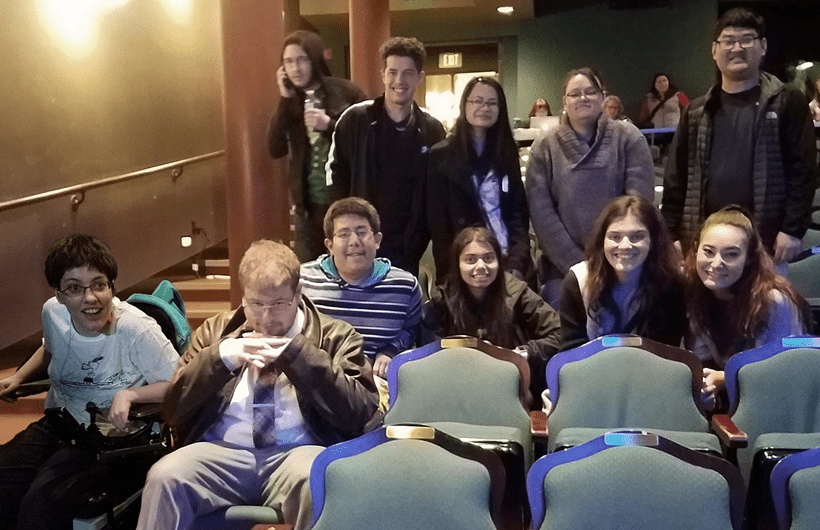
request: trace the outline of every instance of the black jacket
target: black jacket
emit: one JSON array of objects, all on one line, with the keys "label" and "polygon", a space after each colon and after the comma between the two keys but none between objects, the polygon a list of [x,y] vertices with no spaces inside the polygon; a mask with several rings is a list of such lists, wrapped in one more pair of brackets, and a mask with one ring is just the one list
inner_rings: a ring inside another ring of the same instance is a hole
[{"label": "black jacket", "polygon": [[[764,71],[761,75],[761,94],[756,113],[754,152],[749,154],[753,161],[754,218],[764,244],[771,251],[778,231],[802,239],[810,221],[812,202],[816,185],[816,153],[811,116],[805,99],[799,91],[783,83]],[[708,160],[711,147],[714,115],[720,103],[720,84],[712,87],[706,95],[694,100],[684,111],[676,133],[664,178],[664,190],[661,210],[673,238],[681,240],[685,250],[697,234],[704,219],[705,192],[709,176]]]},{"label": "black jacket", "polygon": [[[328,181],[331,185],[331,201],[350,196],[356,196],[371,200],[374,195],[391,193],[393,191],[380,186],[376,172],[376,121],[384,109],[384,95],[373,100],[365,101],[351,106],[342,114],[336,125],[327,166]],[[445,130],[437,119],[413,103],[414,122],[421,140],[418,156],[406,162],[413,165],[413,173],[419,176],[414,197],[406,198],[411,211],[412,220],[406,228],[404,246],[407,263],[397,265],[416,275],[419,261],[429,241],[424,205],[423,182],[427,171],[429,149],[445,137]]]},{"label": "black jacket", "polygon": [[[310,155],[307,131],[304,121],[304,93],[298,88],[296,98],[282,98],[271,120],[268,131],[268,148],[272,158],[281,158],[290,152],[289,177],[291,193],[297,212],[301,214],[308,204],[306,179],[307,175],[306,163]],[[330,141],[339,116],[351,105],[366,99],[366,95],[358,86],[347,80],[333,77],[324,77],[321,82],[325,95],[323,103],[325,111],[330,118],[328,128],[321,133]]]},{"label": "black jacket", "polygon": [[[436,268],[436,283],[443,283],[450,266],[450,247],[457,234],[463,229],[470,226],[487,226],[478,194],[472,179],[467,155],[456,145],[455,137],[451,136],[434,146],[431,151],[426,185],[427,205],[427,224],[431,235]],[[499,180],[501,185],[500,205],[502,218],[508,230],[508,253],[505,268],[518,270],[524,275],[531,267],[528,206],[520,171],[519,159],[506,161],[506,170]]]}]

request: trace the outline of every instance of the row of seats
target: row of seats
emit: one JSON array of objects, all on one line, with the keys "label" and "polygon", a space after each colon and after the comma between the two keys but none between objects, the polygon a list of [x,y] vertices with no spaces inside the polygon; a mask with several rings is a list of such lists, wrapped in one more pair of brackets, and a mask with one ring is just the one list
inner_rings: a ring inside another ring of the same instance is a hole
[{"label": "row of seats", "polygon": [[[385,424],[417,422],[434,427],[457,438],[490,447],[507,460],[508,488],[516,489],[521,469],[528,470],[533,457],[533,440],[540,442],[548,432],[547,452],[554,454],[597,440],[610,431],[624,428],[648,431],[674,444],[713,457],[722,457],[740,465],[739,484],[747,484],[756,473],[752,468],[753,454],[777,448],[791,452],[820,445],[820,397],[820,337],[793,337],[736,355],[726,368],[731,407],[729,415],[717,415],[708,421],[700,400],[702,368],[699,360],[689,351],[658,344],[635,336],[608,336],[555,356],[548,365],[547,378],[553,407],[545,429],[528,431],[526,408],[522,401],[522,383],[528,375],[526,366],[502,355],[503,349],[491,347],[474,339],[447,339],[396,357],[388,369],[391,407],[385,417]],[[770,495],[763,501],[750,496],[747,519],[772,504]],[[750,493],[769,488],[754,485],[768,482],[768,475],[751,481]],[[521,528],[521,520],[511,522],[507,517],[505,528]],[[508,507],[516,498],[508,493],[506,515],[517,513]],[[521,458],[515,461],[516,447]]]},{"label": "row of seats", "polygon": [[[725,460],[688,449],[654,433],[615,430],[576,447],[546,455],[533,465],[527,477],[527,493],[532,512],[532,529],[544,530],[600,528],[727,529],[739,530],[743,527],[743,484],[739,471]],[[360,438],[328,448],[315,461],[311,475],[315,530],[341,530],[365,528],[424,530],[432,528],[494,530],[503,526],[498,505],[505,481],[504,470],[495,452],[474,447],[428,426],[391,426],[374,431]],[[820,518],[820,448],[784,458],[775,468],[771,481],[779,529],[815,529]],[[360,509],[375,505],[379,509]]]},{"label": "row of seats", "polygon": [[[328,448],[326,458],[346,454],[349,447],[369,448],[407,432],[407,423],[426,425],[426,438],[459,442],[458,455],[490,453],[495,464],[483,463],[492,477],[500,465],[503,487],[490,485],[493,492],[491,518],[496,528],[521,529],[543,517],[545,528],[554,528],[548,495],[544,493],[546,508],[537,508],[532,481],[543,482],[556,464],[595,447],[635,446],[695,451],[700,462],[740,462],[739,485],[726,513],[734,513],[748,483],[747,520],[774,522],[768,476],[777,461],[790,454],[820,445],[820,337],[793,337],[733,356],[726,368],[730,413],[707,420],[700,401],[702,366],[692,353],[635,336],[606,336],[552,358],[546,368],[552,411],[547,419],[543,413],[528,414],[529,367],[525,360],[514,352],[473,338],[448,338],[397,356],[387,369],[391,405],[383,420],[387,427],[353,441]],[[384,471],[384,479],[399,477],[413,493],[401,494],[387,483],[373,489],[394,499],[415,502],[430,497],[451,474],[442,464],[422,465],[423,458],[415,457],[406,471]],[[252,524],[281,522],[281,515],[266,507],[236,507],[215,515],[203,528],[249,528]],[[387,510],[349,485],[342,488],[340,506],[378,512],[399,516],[399,508]],[[323,503],[334,482],[323,479],[316,467],[311,483],[318,525]],[[622,429],[646,431],[648,436],[607,437],[609,432]],[[645,475],[677,479],[676,473],[652,472]],[[604,483],[591,479],[584,487],[601,488]],[[445,500],[461,489],[445,487]],[[533,461],[543,452],[552,464]],[[393,461],[386,454],[377,459],[384,466]],[[544,474],[542,478],[532,479],[535,472]],[[529,472],[529,493],[524,489]]]}]

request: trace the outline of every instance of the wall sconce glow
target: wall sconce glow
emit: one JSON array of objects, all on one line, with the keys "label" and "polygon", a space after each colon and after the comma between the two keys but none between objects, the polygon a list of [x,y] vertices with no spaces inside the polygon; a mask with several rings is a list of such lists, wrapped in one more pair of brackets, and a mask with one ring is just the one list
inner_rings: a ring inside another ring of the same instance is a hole
[{"label": "wall sconce glow", "polygon": [[189,21],[192,11],[192,0],[161,0],[167,14],[177,23],[184,24]]},{"label": "wall sconce glow", "polygon": [[814,64],[813,62],[809,61],[801,61],[796,67],[797,70],[805,70],[810,68],[815,65]]},{"label": "wall sconce glow", "polygon": [[56,38],[76,52],[89,52],[96,40],[102,16],[108,11],[124,6],[129,0],[38,0],[40,14],[46,27]]},{"label": "wall sconce glow", "polygon": [[498,13],[508,16],[512,15],[514,11],[514,7],[512,6],[501,6],[497,8]]},{"label": "wall sconce glow", "polygon": [[182,236],[181,235],[180,240],[181,247],[186,248],[190,247],[192,244],[192,237],[190,236]]}]

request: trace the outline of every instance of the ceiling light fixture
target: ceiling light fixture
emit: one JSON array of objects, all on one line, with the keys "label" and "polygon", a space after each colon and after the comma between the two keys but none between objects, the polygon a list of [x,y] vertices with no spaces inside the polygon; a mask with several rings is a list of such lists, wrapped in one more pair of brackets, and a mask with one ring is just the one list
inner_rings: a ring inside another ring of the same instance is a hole
[{"label": "ceiling light fixture", "polygon": [[513,6],[501,6],[497,8],[498,13],[502,14],[503,15],[509,16],[513,14],[514,10]]},{"label": "ceiling light fixture", "polygon": [[801,61],[796,67],[797,70],[805,70],[810,68],[815,65],[814,64],[813,62],[809,61]]}]

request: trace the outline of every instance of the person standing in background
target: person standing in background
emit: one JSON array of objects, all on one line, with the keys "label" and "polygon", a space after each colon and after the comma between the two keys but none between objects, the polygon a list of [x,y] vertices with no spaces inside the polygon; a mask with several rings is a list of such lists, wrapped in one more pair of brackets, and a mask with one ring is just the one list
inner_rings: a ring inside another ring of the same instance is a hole
[{"label": "person standing in background", "polygon": [[729,204],[736,204],[751,212],[763,243],[777,265],[785,264],[800,251],[802,238],[808,227],[816,182],[816,151],[813,125],[806,99],[801,92],[759,69],[767,48],[764,18],[744,8],[737,8],[726,12],[717,23],[712,44],[712,56],[721,74],[721,81],[687,107],[678,126],[665,170],[662,212],[673,238],[685,255],[704,219]]},{"label": "person standing in background", "polygon": [[327,180],[333,201],[350,196],[357,196],[368,200],[380,213],[383,239],[378,255],[387,258],[395,265],[417,276],[420,259],[429,241],[424,204],[424,180],[427,169],[429,148],[445,137],[445,129],[439,121],[413,101],[415,90],[424,78],[424,62],[426,55],[423,45],[416,38],[392,37],[381,46],[383,93],[381,97],[352,106],[340,118],[333,136],[333,143],[327,165]]},{"label": "person standing in background", "polygon": [[314,259],[324,250],[323,220],[330,203],[324,168],[327,158],[336,121],[343,111],[352,104],[367,99],[361,88],[349,81],[331,76],[324,57],[325,45],[320,36],[300,29],[285,38],[281,65],[275,77],[282,98],[271,120],[268,132],[268,147],[272,158],[280,158],[290,153],[289,177],[292,200],[296,210],[295,251],[301,263]]}]

